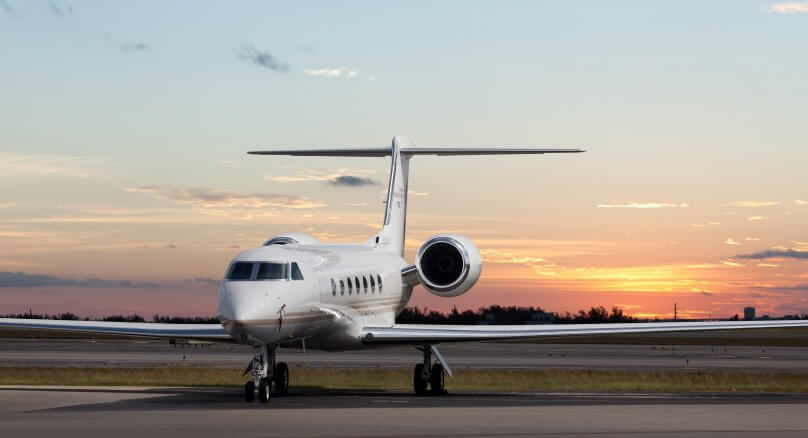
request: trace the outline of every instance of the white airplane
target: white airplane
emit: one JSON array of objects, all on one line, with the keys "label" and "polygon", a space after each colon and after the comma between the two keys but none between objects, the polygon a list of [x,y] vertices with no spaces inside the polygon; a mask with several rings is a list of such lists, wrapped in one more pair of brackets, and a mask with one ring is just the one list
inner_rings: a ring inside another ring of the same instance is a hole
[{"label": "white airplane", "polygon": [[451,369],[436,345],[447,342],[517,339],[567,335],[612,334],[726,329],[739,328],[807,326],[808,321],[792,320],[634,323],[541,325],[431,325],[395,324],[396,317],[409,302],[414,286],[420,285],[430,293],[445,298],[456,297],[470,290],[480,276],[482,264],[480,253],[470,239],[454,234],[436,235],[422,244],[412,265],[403,256],[405,237],[409,161],[415,155],[480,155],[578,153],[578,149],[461,148],[415,148],[405,137],[394,137],[391,147],[373,148],[255,151],[249,154],[273,155],[349,157],[392,157],[383,227],[380,232],[365,242],[354,244],[325,244],[306,234],[292,233],[272,237],[261,246],[245,251],[233,259],[219,288],[217,307],[220,324],[180,324],[8,319],[0,319],[0,327],[12,327],[178,339],[193,339],[244,343],[254,346],[253,358],[247,370],[253,377],[245,385],[245,400],[253,402],[257,388],[259,402],[269,402],[273,384],[278,395],[288,391],[289,371],[286,364],[276,362],[276,349],[281,346],[304,347],[332,351],[373,348],[394,344],[412,345],[422,353],[422,361],[414,366],[413,383],[415,394],[444,393],[444,374],[452,375]]}]

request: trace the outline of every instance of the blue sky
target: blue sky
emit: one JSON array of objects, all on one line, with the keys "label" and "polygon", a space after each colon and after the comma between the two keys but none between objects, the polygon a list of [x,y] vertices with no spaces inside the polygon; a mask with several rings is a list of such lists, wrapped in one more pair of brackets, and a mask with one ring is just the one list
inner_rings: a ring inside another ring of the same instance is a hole
[{"label": "blue sky", "polygon": [[[0,159],[1,244],[10,249],[0,260],[0,271],[175,283],[188,290],[187,278],[216,278],[235,252],[278,232],[299,228],[337,241],[368,236],[379,221],[387,164],[381,160],[281,159],[245,156],[245,150],[278,147],[379,146],[402,134],[425,146],[532,146],[588,148],[583,157],[420,159],[413,161],[410,252],[432,233],[452,230],[469,234],[485,251],[513,254],[513,263],[497,260],[483,278],[481,292],[464,298],[467,306],[498,301],[493,291],[517,287],[504,281],[524,281],[535,295],[514,295],[509,302],[572,310],[578,305],[643,301],[636,313],[662,313],[661,308],[633,296],[597,295],[605,280],[599,276],[589,284],[570,273],[582,268],[642,271],[649,266],[736,263],[735,255],[780,247],[800,250],[806,241],[805,177],[808,101],[808,3],[751,1],[675,2],[189,2],[37,1],[0,1]],[[741,302],[751,302],[765,285],[784,287],[808,284],[804,262],[784,259],[777,272],[713,273],[706,277],[675,273],[710,285],[712,295],[701,294],[704,285],[662,292],[699,295],[692,308],[727,312]],[[328,178],[346,173],[379,182],[355,188],[328,184]],[[195,254],[198,262],[166,267],[177,251]],[[225,192],[242,197],[210,204],[210,195]],[[549,264],[569,270],[567,283],[561,268],[550,283]],[[551,295],[558,290],[572,290],[578,301]],[[424,296],[420,302],[435,307],[452,306]],[[638,288],[650,295],[663,293],[648,285]],[[126,270],[108,260],[128,260]],[[802,310],[799,303],[781,312]]]}]

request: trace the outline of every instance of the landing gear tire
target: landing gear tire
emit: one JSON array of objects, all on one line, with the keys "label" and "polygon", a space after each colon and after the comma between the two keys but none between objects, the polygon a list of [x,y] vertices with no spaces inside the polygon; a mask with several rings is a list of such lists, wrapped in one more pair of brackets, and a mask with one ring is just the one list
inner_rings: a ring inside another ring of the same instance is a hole
[{"label": "landing gear tire", "polygon": [[255,385],[253,381],[248,381],[245,385],[245,401],[249,403],[253,402],[255,399]]},{"label": "landing gear tire", "polygon": [[413,379],[414,392],[418,395],[421,395],[426,393],[428,381],[424,379],[423,375],[424,363],[420,363],[415,365]]},{"label": "landing gear tire", "polygon": [[279,395],[286,395],[288,391],[289,379],[289,372],[288,367],[285,363],[281,362],[276,365],[273,374],[273,378],[275,386],[276,392]]},{"label": "landing gear tire", "polygon": [[269,402],[271,398],[270,390],[271,390],[270,386],[270,382],[267,378],[262,378],[258,386],[258,398],[260,403],[265,404]]},{"label": "landing gear tire", "polygon": [[432,394],[441,395],[445,393],[444,380],[444,370],[441,364],[437,363],[432,366],[430,378],[430,387]]}]

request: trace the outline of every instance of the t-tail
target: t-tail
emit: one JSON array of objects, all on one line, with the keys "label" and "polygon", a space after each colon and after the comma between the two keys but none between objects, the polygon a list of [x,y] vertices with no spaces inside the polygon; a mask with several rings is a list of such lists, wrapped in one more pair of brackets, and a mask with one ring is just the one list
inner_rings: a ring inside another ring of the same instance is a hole
[{"label": "t-tail", "polygon": [[450,156],[473,155],[502,155],[564,153],[574,153],[585,152],[581,149],[548,149],[526,148],[481,148],[459,147],[416,147],[405,137],[395,136],[390,147],[374,148],[296,149],[257,151],[250,151],[249,154],[264,155],[313,156],[346,157],[376,157],[391,156],[391,164],[382,230],[372,239],[377,243],[385,246],[390,250],[403,255],[405,238],[409,164],[410,158],[415,155],[437,155]]}]

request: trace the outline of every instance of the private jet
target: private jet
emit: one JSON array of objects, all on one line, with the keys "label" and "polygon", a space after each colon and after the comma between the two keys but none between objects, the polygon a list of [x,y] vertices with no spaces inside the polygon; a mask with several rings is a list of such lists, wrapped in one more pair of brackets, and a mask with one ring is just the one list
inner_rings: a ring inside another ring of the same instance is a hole
[{"label": "private jet", "polygon": [[482,262],[480,252],[468,238],[457,234],[440,234],[427,239],[418,250],[413,264],[404,258],[409,165],[413,156],[426,155],[446,156],[581,153],[579,149],[478,148],[417,148],[405,138],[396,136],[389,147],[365,148],[268,150],[247,152],[256,155],[282,155],[302,157],[392,157],[382,229],[364,242],[353,244],[328,244],[302,233],[288,233],[271,237],[262,245],[239,254],[228,264],[217,295],[218,324],[178,324],[9,319],[0,319],[0,327],[10,327],[160,338],[244,343],[254,347],[253,357],[244,373],[252,375],[243,388],[246,401],[270,402],[273,385],[277,395],[286,395],[289,385],[289,367],[275,359],[278,347],[308,348],[329,351],[375,348],[396,344],[414,346],[422,357],[413,369],[413,389],[416,394],[445,394],[445,375],[452,376],[452,370],[438,348],[438,344],[450,342],[508,340],[554,336],[592,335],[746,328],[806,326],[808,321],[793,320],[681,322],[542,325],[452,325],[396,324],[396,317],[407,305],[416,286],[420,285],[429,293],[448,299],[468,292],[481,276]]}]

